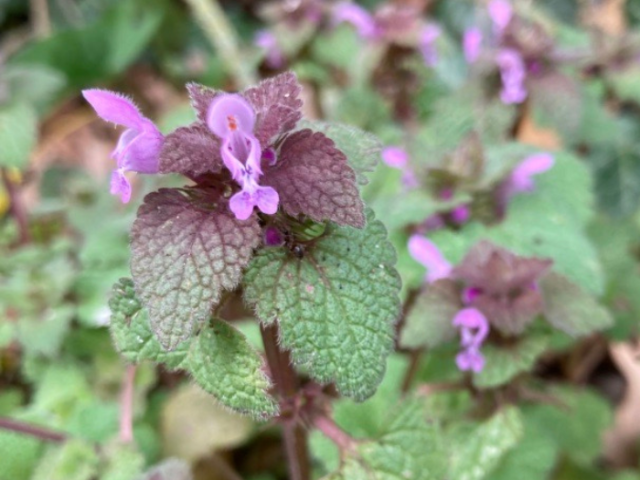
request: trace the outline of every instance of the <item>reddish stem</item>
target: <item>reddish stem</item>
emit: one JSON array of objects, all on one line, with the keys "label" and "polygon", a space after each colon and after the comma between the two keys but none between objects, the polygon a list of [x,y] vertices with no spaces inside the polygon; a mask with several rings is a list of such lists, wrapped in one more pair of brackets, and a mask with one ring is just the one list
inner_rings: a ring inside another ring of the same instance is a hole
[{"label": "reddish stem", "polygon": [[133,405],[134,385],[136,370],[136,365],[127,365],[123,381],[120,402],[120,428],[119,437],[121,442],[126,443],[131,443],[133,440]]},{"label": "reddish stem", "polygon": [[321,414],[314,419],[314,426],[328,438],[336,444],[342,452],[347,453],[355,451],[357,446],[357,442],[345,432],[330,418]]},{"label": "reddish stem", "polygon": [[21,245],[30,243],[31,239],[29,231],[27,214],[21,199],[19,193],[6,168],[2,168],[2,178],[10,203],[10,212],[17,224],[19,233],[19,241]]},{"label": "reddish stem", "polygon": [[298,391],[298,380],[292,366],[289,352],[280,348],[279,343],[279,333],[277,325],[273,324],[266,326],[261,323],[260,327],[270,372],[280,399],[281,418],[285,450],[288,463],[290,480],[311,480],[311,471],[308,450],[307,432],[300,422],[294,407]]},{"label": "reddish stem", "polygon": [[35,425],[29,424],[9,418],[4,417],[0,417],[0,429],[7,430],[37,438],[45,441],[49,441],[59,443],[66,441],[67,437],[65,434],[49,430]]}]

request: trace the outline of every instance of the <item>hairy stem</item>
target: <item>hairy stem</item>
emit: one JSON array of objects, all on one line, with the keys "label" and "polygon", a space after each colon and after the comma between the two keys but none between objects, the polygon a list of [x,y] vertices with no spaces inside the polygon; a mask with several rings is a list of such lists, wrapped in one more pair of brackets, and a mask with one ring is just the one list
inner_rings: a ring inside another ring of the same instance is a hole
[{"label": "hairy stem", "polygon": [[129,443],[133,441],[133,403],[134,385],[136,370],[136,365],[127,365],[126,368],[122,386],[120,405],[120,429],[119,436],[122,443]]},{"label": "hairy stem", "polygon": [[31,237],[29,231],[27,214],[15,184],[7,168],[2,168],[2,180],[8,196],[10,204],[10,212],[17,224],[19,235],[19,241],[21,245],[27,244],[31,241]]},{"label": "hairy stem", "polygon": [[409,364],[405,373],[402,384],[401,390],[403,394],[408,393],[412,385],[414,379],[419,369],[420,361],[422,355],[422,351],[417,350],[409,352]]},{"label": "hairy stem", "polygon": [[241,58],[239,49],[237,36],[231,24],[228,20],[223,10],[216,0],[185,0],[191,9],[196,20],[201,26],[205,34],[214,47],[218,52],[228,73],[232,76],[239,87],[247,87],[255,83],[255,79],[249,67],[249,64]]},{"label": "hairy stem", "polygon": [[260,325],[267,360],[273,381],[280,399],[281,417],[282,422],[284,443],[288,464],[290,480],[310,480],[310,465],[308,449],[307,433],[303,425],[301,425],[295,411],[292,407],[295,403],[295,398],[298,392],[298,381],[291,363],[289,352],[280,348],[278,341],[279,336],[278,327],[274,324],[268,326]]},{"label": "hairy stem", "polygon": [[0,417],[0,430],[7,430],[26,435],[50,442],[59,443],[63,442],[68,438],[65,434],[49,430],[45,428],[8,418],[4,417]]}]

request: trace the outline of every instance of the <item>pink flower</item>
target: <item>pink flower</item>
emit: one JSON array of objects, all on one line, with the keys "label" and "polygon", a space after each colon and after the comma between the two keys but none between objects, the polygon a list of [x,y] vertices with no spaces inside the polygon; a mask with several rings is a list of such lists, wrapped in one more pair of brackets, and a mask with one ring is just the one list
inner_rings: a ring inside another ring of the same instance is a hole
[{"label": "pink flower", "polygon": [[438,56],[435,42],[441,33],[441,29],[436,25],[431,24],[423,27],[420,34],[419,43],[419,49],[427,66],[433,66],[436,64]]},{"label": "pink flower", "polygon": [[435,244],[426,238],[419,235],[413,235],[409,240],[408,246],[409,252],[413,258],[427,268],[426,282],[432,283],[440,279],[449,277],[452,269],[451,265],[444,257]]},{"label": "pink flower", "polygon": [[489,323],[483,314],[477,308],[466,308],[459,311],[453,319],[453,325],[460,330],[462,351],[457,355],[456,360],[459,369],[463,371],[471,370],[477,373],[483,369],[484,365],[484,358],[479,350],[489,332]]},{"label": "pink flower", "polygon": [[410,188],[418,187],[419,183],[409,165],[409,157],[407,152],[403,148],[396,146],[388,146],[383,149],[381,154],[384,162],[389,166],[400,170],[403,172],[402,177],[402,182],[405,187]]},{"label": "pink flower", "polygon": [[513,10],[511,4],[505,0],[492,0],[488,6],[489,15],[494,25],[494,31],[497,36],[501,36],[513,17]]},{"label": "pink flower", "polygon": [[278,210],[279,198],[278,193],[271,187],[259,186],[258,181],[263,174],[261,165],[262,151],[260,143],[253,133],[256,120],[256,115],[249,103],[239,94],[224,94],[218,96],[210,105],[207,115],[207,125],[212,132],[222,139],[221,152],[222,160],[234,179],[242,189],[231,197],[229,204],[232,211],[239,220],[247,220],[253,212],[254,207],[267,214],[273,214]]},{"label": "pink flower", "polygon": [[511,174],[509,181],[511,186],[510,189],[514,192],[530,192],[534,190],[535,186],[533,176],[546,172],[554,166],[554,158],[551,154],[545,153],[537,153],[528,156],[515,168]]},{"label": "pink flower", "polygon": [[502,49],[498,54],[496,61],[500,70],[502,82],[502,89],[500,95],[502,102],[506,104],[514,104],[521,103],[527,98],[527,92],[524,84],[526,76],[525,64],[519,52],[512,49]]},{"label": "pink flower", "polygon": [[337,4],[333,10],[332,23],[335,25],[345,22],[352,24],[356,29],[360,37],[367,39],[376,39],[379,35],[379,29],[373,16],[365,9],[357,4],[345,1]]},{"label": "pink flower", "polygon": [[120,137],[116,148],[112,153],[112,157],[117,161],[117,167],[112,173],[110,190],[112,194],[119,195],[123,203],[128,203],[131,196],[131,186],[124,173],[129,171],[147,174],[159,173],[158,158],[163,144],[164,138],[155,125],[148,119],[143,116],[133,102],[121,94],[99,89],[82,90],[83,96],[101,118],[110,122],[127,127]]},{"label": "pink flower", "polygon": [[260,48],[265,52],[265,61],[268,67],[276,69],[282,68],[285,65],[286,61],[285,57],[277,42],[275,35],[271,32],[267,30],[261,30],[255,34],[254,44]]},{"label": "pink flower", "polygon": [[463,41],[463,49],[465,58],[468,64],[472,64],[478,59],[480,55],[483,37],[482,32],[478,27],[471,27],[464,32]]}]

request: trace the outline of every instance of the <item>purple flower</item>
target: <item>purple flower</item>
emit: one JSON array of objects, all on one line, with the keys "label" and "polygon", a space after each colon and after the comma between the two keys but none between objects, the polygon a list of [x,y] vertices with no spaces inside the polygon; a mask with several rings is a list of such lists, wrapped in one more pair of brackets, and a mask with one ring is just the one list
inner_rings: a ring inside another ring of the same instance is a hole
[{"label": "purple flower", "polygon": [[379,29],[374,17],[364,8],[354,3],[348,2],[341,2],[334,6],[332,17],[332,23],[335,25],[345,22],[352,24],[356,29],[360,37],[364,39],[376,39],[379,35]]},{"label": "purple flower", "polygon": [[284,237],[280,230],[273,226],[268,226],[264,232],[264,244],[269,247],[280,246],[284,244]]},{"label": "purple flower", "polygon": [[217,97],[210,105],[207,116],[207,124],[210,130],[222,140],[221,151],[222,160],[234,179],[241,186],[241,191],[232,196],[229,203],[232,211],[239,220],[246,220],[251,215],[255,206],[264,213],[273,214],[278,210],[279,197],[277,192],[271,187],[259,186],[258,181],[263,174],[261,165],[262,151],[260,143],[253,133],[256,120],[256,115],[250,104],[239,94],[224,94]]},{"label": "purple flower", "polygon": [[525,158],[512,172],[509,179],[510,189],[514,192],[530,192],[534,190],[535,186],[533,178],[534,176],[545,172],[553,167],[554,163],[554,157],[547,153],[536,153]]},{"label": "purple flower", "polygon": [[408,163],[409,157],[407,152],[403,148],[395,146],[384,147],[382,151],[382,160],[389,166],[400,170],[403,172],[401,181],[406,188],[413,188],[419,186],[419,183],[411,169]]},{"label": "purple flower", "polygon": [[484,358],[479,350],[489,332],[489,323],[483,314],[477,308],[466,308],[459,311],[453,319],[453,325],[460,330],[462,351],[457,355],[456,360],[459,369],[463,371],[469,371],[480,372],[484,366]]},{"label": "purple flower", "polygon": [[527,92],[524,84],[526,72],[524,62],[520,54],[516,50],[510,49],[502,49],[497,56],[496,61],[500,70],[502,82],[502,89],[500,95],[502,102],[506,104],[514,104],[521,103],[527,98]]},{"label": "purple flower", "polygon": [[493,23],[495,35],[501,36],[513,17],[513,10],[511,4],[505,0],[492,0],[488,6],[489,15]]},{"label": "purple flower", "polygon": [[271,32],[267,30],[261,30],[256,33],[254,40],[254,44],[265,52],[265,63],[271,68],[278,69],[283,67],[286,61],[285,57],[277,42],[275,35]]},{"label": "purple flower", "polygon": [[461,225],[465,223],[469,220],[470,216],[470,208],[466,205],[461,205],[454,208],[451,213],[451,218],[454,223]]},{"label": "purple flower", "polygon": [[163,144],[164,138],[155,125],[141,114],[131,100],[118,93],[97,89],[82,90],[84,97],[102,119],[127,127],[120,137],[112,156],[117,162],[117,168],[113,171],[111,179],[110,192],[121,197],[123,203],[129,202],[131,195],[131,186],[124,173],[129,171],[147,174],[159,173],[158,158]]},{"label": "purple flower", "polygon": [[441,35],[441,30],[437,25],[429,24],[422,28],[419,39],[419,49],[427,66],[433,66],[436,64],[438,57],[435,41]]},{"label": "purple flower", "polygon": [[413,235],[409,240],[408,246],[409,252],[412,257],[427,268],[426,282],[432,283],[440,279],[449,277],[452,269],[451,265],[444,257],[435,244],[426,238],[419,235]]},{"label": "purple flower", "polygon": [[468,64],[472,64],[478,59],[480,55],[483,37],[482,32],[478,27],[471,27],[464,32],[463,41],[463,49],[465,58]]}]

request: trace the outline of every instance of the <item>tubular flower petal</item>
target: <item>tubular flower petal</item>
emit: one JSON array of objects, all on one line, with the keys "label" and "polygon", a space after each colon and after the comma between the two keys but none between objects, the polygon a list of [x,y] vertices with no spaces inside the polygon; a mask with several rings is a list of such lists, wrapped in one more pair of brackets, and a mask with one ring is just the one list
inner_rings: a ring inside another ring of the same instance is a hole
[{"label": "tubular flower petal", "polygon": [[267,30],[260,30],[256,35],[254,39],[254,44],[265,52],[265,60],[267,65],[271,68],[277,69],[281,68],[285,65],[286,61],[284,54],[277,42],[275,35],[271,32]]},{"label": "tubular flower petal", "polygon": [[419,235],[413,235],[409,240],[408,248],[412,257],[427,268],[426,280],[430,283],[440,279],[447,278],[450,274],[452,269],[451,265],[444,257],[437,247],[429,240]]},{"label": "tubular flower petal", "polygon": [[236,94],[221,95],[212,102],[207,113],[207,124],[210,130],[222,139],[221,152],[222,160],[234,179],[240,186],[241,190],[232,196],[229,202],[230,208],[238,219],[245,220],[249,218],[253,212],[254,207],[267,214],[273,214],[278,210],[279,198],[278,194],[273,188],[259,185],[258,181],[262,175],[262,169],[261,162],[264,156],[267,162],[276,161],[275,153],[268,149],[263,152],[259,141],[254,135],[256,115],[249,103],[240,95]]},{"label": "tubular flower petal", "polygon": [[498,54],[496,60],[500,71],[502,82],[502,89],[500,95],[502,102],[506,104],[514,104],[521,103],[527,98],[527,92],[525,86],[526,71],[524,62],[521,56],[516,50],[510,49],[503,49]]},{"label": "tubular flower petal", "polygon": [[484,366],[484,358],[479,350],[487,336],[489,332],[489,323],[483,314],[478,310],[474,308],[466,308],[459,311],[453,319],[453,325],[460,330],[462,351],[457,355],[456,360],[459,369],[463,371],[471,370],[475,372],[481,371]]},{"label": "tubular flower petal", "polygon": [[435,42],[441,33],[441,29],[436,25],[431,24],[422,28],[419,41],[419,49],[427,66],[433,66],[437,63],[438,56]]},{"label": "tubular flower petal", "polygon": [[379,29],[373,16],[365,9],[355,3],[347,2],[341,2],[334,7],[333,12],[333,25],[345,22],[352,24],[356,29],[359,36],[365,39],[373,39],[378,37],[379,33]]},{"label": "tubular flower petal", "polygon": [[494,26],[494,30],[497,35],[502,35],[502,34],[510,22],[513,16],[513,10],[511,4],[505,0],[492,0],[488,6],[488,12]]},{"label": "tubular flower petal", "polygon": [[155,125],[141,114],[138,109],[129,99],[117,93],[98,89],[89,89],[82,92],[84,97],[102,119],[127,127],[120,137],[112,156],[116,160],[118,168],[112,173],[110,193],[120,195],[122,202],[127,203],[131,196],[131,185],[123,173],[129,171],[147,174],[153,174],[159,172],[158,157],[164,141],[164,138]]},{"label": "tubular flower petal", "polygon": [[475,26],[466,30],[463,37],[463,49],[465,58],[468,64],[471,64],[476,62],[480,55],[483,37],[481,30]]}]

